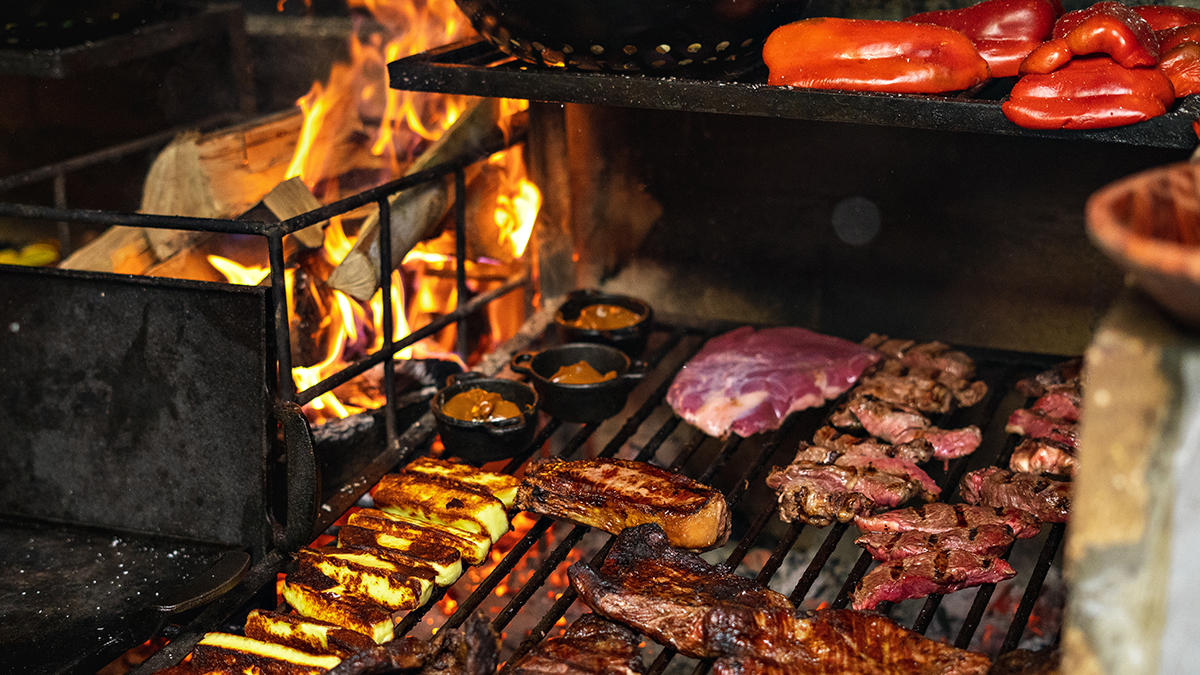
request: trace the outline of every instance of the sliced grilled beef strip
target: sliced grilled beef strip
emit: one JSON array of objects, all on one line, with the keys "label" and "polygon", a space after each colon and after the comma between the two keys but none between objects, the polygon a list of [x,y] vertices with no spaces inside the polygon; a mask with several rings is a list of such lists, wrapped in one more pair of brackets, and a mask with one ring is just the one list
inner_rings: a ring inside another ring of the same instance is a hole
[{"label": "sliced grilled beef strip", "polygon": [[999,467],[989,467],[966,474],[960,485],[960,494],[967,503],[995,507],[1007,507],[1020,509],[1032,514],[1043,522],[1063,523],[1069,519],[1071,506],[1071,483],[1023,472],[1015,473]]},{"label": "sliced grilled beef strip", "polygon": [[824,426],[815,433],[812,441],[813,445],[828,448],[846,454],[878,457],[897,457],[917,464],[931,460],[935,451],[928,439],[918,438],[906,443],[894,444],[886,443],[872,437],[862,437],[841,432],[833,426]]},{"label": "sliced grilled beef strip", "polygon": [[872,516],[860,516],[855,518],[856,527],[865,532],[898,532],[919,531],[931,533],[938,533],[957,528],[973,528],[988,524],[1000,524],[1008,526],[1017,538],[1030,538],[1036,536],[1040,529],[1040,522],[1032,514],[1016,508],[1001,508],[963,504],[947,504],[942,501],[891,511]]},{"label": "sliced grilled beef strip", "polygon": [[921,498],[927,501],[933,501],[941,494],[941,489],[926,472],[912,462],[905,459],[894,457],[875,457],[859,455],[843,455],[835,460],[835,465],[844,467],[861,469],[870,468],[881,472],[900,477],[919,483],[922,488]]},{"label": "sliced grilled beef strip", "polygon": [[784,663],[734,657],[722,658],[715,662],[712,670],[719,675],[928,675],[984,675],[992,662],[984,655],[955,648],[906,629],[887,617],[848,610],[819,610],[801,615],[807,634],[802,643],[803,657]]},{"label": "sliced grilled beef strip", "polygon": [[947,412],[954,401],[961,407],[969,407],[981,401],[987,393],[987,384],[981,381],[971,381],[975,373],[975,362],[964,353],[939,342],[918,344],[908,340],[893,340],[884,336],[872,335],[861,343],[877,350],[889,357],[864,376],[862,391],[888,401],[910,406],[926,412]]},{"label": "sliced grilled beef strip", "polygon": [[882,563],[862,577],[852,594],[853,609],[866,610],[873,609],[882,601],[898,601],[924,597],[932,593],[949,593],[966,588],[1006,580],[1016,575],[1016,571],[1004,560],[996,557],[981,557],[962,550],[938,550]]},{"label": "sliced grilled beef strip", "polygon": [[569,626],[562,636],[544,640],[514,664],[511,671],[515,675],[631,675],[647,672],[639,650],[640,636],[626,627],[606,620],[595,614],[585,614]]},{"label": "sliced grilled beef strip", "polygon": [[865,397],[849,400],[830,420],[835,424],[845,420],[848,414],[871,435],[890,443],[901,444],[923,439],[929,442],[934,448],[934,458],[946,460],[971,454],[982,441],[982,434],[979,428],[973,425],[959,429],[945,430],[933,426],[930,421],[915,410]]},{"label": "sliced grilled beef strip", "polygon": [[1020,380],[1016,385],[1016,389],[1022,394],[1028,397],[1035,398],[1044,395],[1050,386],[1068,384],[1077,385],[1081,382],[1083,363],[1082,357],[1076,357],[1053,367],[1032,377]]},{"label": "sliced grilled beef strip", "polygon": [[798,518],[814,525],[823,526],[835,521],[848,522],[855,517],[879,508],[894,507],[914,497],[927,494],[919,482],[870,468],[845,467],[800,461],[783,468],[776,467],[767,478],[767,485],[775,490],[780,504],[780,516],[786,523]]},{"label": "sliced grilled beef strip", "polygon": [[912,340],[904,340],[892,339],[885,335],[872,334],[861,344],[877,350],[890,358],[894,359],[911,368],[918,368],[948,373],[965,380],[975,376],[975,363],[969,356],[937,341],[919,344]]},{"label": "sliced grilled beef strip", "polygon": [[896,375],[885,373],[877,373],[863,378],[855,389],[856,395],[870,396],[880,400],[912,408],[927,413],[945,413],[950,410],[955,399],[951,389],[931,378],[917,375]]},{"label": "sliced grilled beef strip", "polygon": [[1064,419],[1047,415],[1030,409],[1017,409],[1010,416],[1006,425],[1007,432],[1034,438],[1048,438],[1077,447],[1077,423]]},{"label": "sliced grilled beef strip", "polygon": [[687,655],[698,658],[712,658],[733,654],[766,656],[795,632],[794,609],[786,597],[758,583],[709,564],[696,554],[672,548],[661,528],[653,523],[625,529],[617,538],[598,572],[583,562],[571,564],[568,574],[572,586],[588,606],[603,616],[630,626],[642,633]]},{"label": "sliced grilled beef strip", "polygon": [[1074,385],[1053,385],[1045,394],[1038,398],[1031,407],[1032,411],[1051,417],[1059,418],[1070,422],[1078,422],[1080,414],[1080,407],[1082,403],[1082,392]]},{"label": "sliced grilled beef strip", "polygon": [[1077,460],[1075,446],[1048,438],[1027,438],[1015,448],[1009,462],[1009,469],[1015,472],[1025,472],[1037,474],[1050,474],[1074,477],[1077,470]]},{"label": "sliced grilled beef strip", "polygon": [[799,444],[798,450],[793,462],[798,462],[802,461],[820,464],[832,464],[845,453],[833,448],[811,444],[801,441]]},{"label": "sliced grilled beef strip", "polygon": [[955,528],[939,533],[931,533],[916,531],[890,533],[874,532],[864,534],[855,539],[855,544],[867,550],[875,560],[890,561],[940,550],[962,550],[978,556],[998,556],[1004,553],[1014,541],[1012,530],[1006,525],[990,523],[971,528]]}]

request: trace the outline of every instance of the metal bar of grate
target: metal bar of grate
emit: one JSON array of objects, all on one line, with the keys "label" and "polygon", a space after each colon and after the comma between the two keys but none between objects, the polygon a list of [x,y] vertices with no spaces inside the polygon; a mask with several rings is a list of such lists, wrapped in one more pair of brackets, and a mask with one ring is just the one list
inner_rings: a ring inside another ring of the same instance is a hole
[{"label": "metal bar of grate", "polygon": [[1000,651],[1001,654],[1011,651],[1017,647],[1026,628],[1044,581],[1062,540],[1066,527],[1065,523],[1056,523],[1051,528],[1035,566]]}]

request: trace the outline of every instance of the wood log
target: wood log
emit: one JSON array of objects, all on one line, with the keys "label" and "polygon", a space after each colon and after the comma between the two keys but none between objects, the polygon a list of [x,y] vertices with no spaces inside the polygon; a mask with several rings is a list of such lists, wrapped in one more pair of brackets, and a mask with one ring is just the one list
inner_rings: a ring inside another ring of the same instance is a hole
[{"label": "wood log", "polygon": [[113,226],[86,245],[78,249],[58,265],[60,268],[126,274],[142,274],[158,261],[144,228],[123,226]]},{"label": "wood log", "polygon": [[[280,183],[263,197],[262,202],[279,220],[285,220],[318,208],[322,205],[298,176]],[[306,248],[311,249],[320,248],[324,242],[324,227],[327,220],[307,227],[293,234],[296,241]]]},{"label": "wood log", "polygon": [[[398,267],[407,253],[420,241],[435,235],[437,226],[454,200],[453,176],[447,176],[444,180],[430,182],[395,195],[390,201],[391,244],[393,269]],[[408,175],[480,150],[489,145],[501,142],[505,135],[498,125],[500,100],[484,99],[473,104],[438,141],[428,148],[406,171]],[[380,257],[378,241],[378,217],[376,213],[366,220],[352,249],[330,276],[327,283],[330,287],[363,301],[369,300],[380,285]]]}]

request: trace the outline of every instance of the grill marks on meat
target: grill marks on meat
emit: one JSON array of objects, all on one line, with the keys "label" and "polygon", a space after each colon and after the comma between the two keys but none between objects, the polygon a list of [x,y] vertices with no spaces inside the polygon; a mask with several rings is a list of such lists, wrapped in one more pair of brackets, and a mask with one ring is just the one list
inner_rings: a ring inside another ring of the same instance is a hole
[{"label": "grill marks on meat", "polygon": [[981,401],[988,391],[985,382],[971,380],[975,373],[975,363],[965,354],[939,342],[919,344],[906,340],[895,340],[874,333],[861,343],[885,354],[888,358],[871,373],[865,376],[860,386],[863,393],[887,401],[930,413],[946,413],[955,405],[969,407]]},{"label": "grill marks on meat", "polygon": [[1006,426],[1007,432],[1034,438],[1049,438],[1069,445],[1073,448],[1077,446],[1076,423],[1065,419],[1049,416],[1031,409],[1016,409],[1010,416]]},{"label": "grill marks on meat", "polygon": [[1027,438],[1016,447],[1010,459],[1009,468],[1016,472],[1025,472],[1037,474],[1051,474],[1074,477],[1077,470],[1076,450],[1074,446],[1048,438]]},{"label": "grill marks on meat", "polygon": [[799,518],[815,526],[826,526],[834,521],[845,522],[880,507],[894,507],[918,495],[931,497],[920,482],[867,467],[847,467],[800,461],[783,468],[775,468],[767,478],[767,485],[777,492],[780,505],[780,516],[787,523]]},{"label": "grill marks on meat", "polygon": [[959,429],[947,430],[938,428],[917,411],[883,401],[862,397],[852,399],[842,406],[830,419],[834,425],[851,428],[860,427],[873,436],[892,444],[903,444],[921,440],[927,441],[934,448],[934,458],[947,460],[971,454],[982,441],[982,433],[977,426],[972,425]]},{"label": "grill marks on meat", "polygon": [[732,432],[744,436],[776,428],[789,413],[821,405],[849,389],[865,369],[882,358],[879,353],[848,341],[794,327],[786,327],[757,330],[747,325],[712,339],[679,371],[668,392],[667,401],[680,417],[712,436],[723,437]]},{"label": "grill marks on meat", "polygon": [[831,449],[843,454],[876,457],[894,457],[907,460],[914,463],[928,462],[933,456],[934,450],[932,445],[927,439],[919,438],[906,443],[894,444],[886,443],[871,437],[860,437],[841,432],[832,426],[823,426],[814,434],[813,445]]},{"label": "grill marks on meat", "polygon": [[1080,370],[1082,365],[1081,359],[1073,359],[1040,374],[1020,381],[1017,387],[1021,392],[1039,398],[1028,408],[1018,409],[1011,414],[1006,426],[1006,431],[1027,437],[1014,451],[1009,463],[1011,471],[1074,476],[1077,469],[1076,450],[1078,446],[1077,429],[1082,399]]},{"label": "grill marks on meat", "polygon": [[875,532],[860,535],[854,543],[868,551],[876,561],[889,561],[941,550],[961,550],[980,556],[994,557],[1004,554],[1015,540],[1012,531],[1007,525],[989,523],[971,528],[954,528],[938,533],[915,531],[889,533]]},{"label": "grill marks on meat", "polygon": [[622,531],[598,573],[579,561],[568,570],[572,586],[595,612],[626,624],[684,654],[698,658],[716,658],[715,671],[728,674],[773,673],[891,673],[984,675],[991,663],[986,657],[930,640],[883,617],[838,609],[798,614],[785,597],[757,583],[708,564],[694,554],[671,549],[657,525],[646,525]]},{"label": "grill marks on meat", "polygon": [[980,557],[963,550],[943,549],[882,563],[865,575],[852,593],[852,605],[856,610],[873,609],[882,601],[897,601],[923,597],[932,593],[948,593],[970,587],[1006,580],[1016,575],[1016,571],[1004,560],[996,557]]},{"label": "grill marks on meat", "polygon": [[1076,357],[1053,367],[1032,377],[1023,379],[1017,383],[1016,388],[1021,394],[1031,398],[1042,397],[1056,385],[1070,385],[1078,388],[1082,382],[1083,357]]},{"label": "grill marks on meat", "polygon": [[982,506],[969,504],[950,504],[937,502],[904,509],[895,510],[872,516],[860,516],[855,519],[856,527],[865,532],[899,532],[918,531],[930,533],[940,533],[957,528],[973,528],[988,524],[1000,524],[1008,526],[1016,537],[1021,539],[1035,537],[1040,529],[1040,522],[1031,514],[1016,508]]},{"label": "grill marks on meat", "polygon": [[966,474],[960,486],[961,497],[969,503],[995,507],[1004,507],[1020,509],[1031,514],[1043,522],[1064,523],[1069,519],[1071,504],[1071,484],[1028,473],[1016,473],[997,467],[989,467]]},{"label": "grill marks on meat", "polygon": [[607,621],[595,614],[585,614],[568,627],[562,636],[545,640],[514,664],[511,672],[515,675],[630,675],[647,672],[639,650],[640,637],[627,627]]},{"label": "grill marks on meat", "polygon": [[572,586],[593,610],[610,619],[623,623],[684,654],[698,658],[713,658],[730,654],[730,649],[742,649],[737,654],[769,653],[773,646],[791,636],[794,629],[793,607],[786,597],[754,581],[714,567],[695,554],[670,547],[664,533],[657,525],[649,524],[626,529],[618,537],[598,572],[582,562],[571,564],[568,574]]}]

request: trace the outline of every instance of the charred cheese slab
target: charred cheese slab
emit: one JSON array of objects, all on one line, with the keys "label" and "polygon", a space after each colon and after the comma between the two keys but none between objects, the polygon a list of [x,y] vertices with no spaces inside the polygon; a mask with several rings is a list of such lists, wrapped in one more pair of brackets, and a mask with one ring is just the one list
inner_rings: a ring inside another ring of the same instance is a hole
[{"label": "charred cheese slab", "polygon": [[285,600],[299,615],[327,622],[366,635],[376,642],[381,644],[392,639],[394,626],[391,611],[377,603],[349,595],[339,582],[309,567],[303,567],[287,575],[282,592]]},{"label": "charred cheese slab", "polygon": [[399,516],[376,509],[364,509],[349,515],[348,525],[379,531],[399,537],[418,537],[429,543],[440,543],[457,549],[463,560],[474,565],[481,564],[486,558],[492,542],[489,535],[448,527],[441,524]]},{"label": "charred cheese slab", "polygon": [[434,582],[439,586],[450,586],[461,576],[463,569],[461,555],[458,549],[431,541],[426,533],[415,527],[405,536],[346,524],[340,529],[338,543],[340,548],[375,552],[399,563],[427,567],[435,572]]},{"label": "charred cheese slab", "polygon": [[254,609],[248,614],[244,631],[247,638],[273,643],[315,655],[328,655],[346,658],[360,651],[375,647],[374,641],[365,635],[327,622],[306,618],[296,614],[286,614]]},{"label": "charred cheese slab", "polygon": [[484,471],[470,465],[427,457],[422,457],[412,462],[404,468],[406,472],[437,476],[469,485],[486,491],[501,501],[506,508],[512,508],[520,483],[520,479],[507,474]]},{"label": "charred cheese slab", "polygon": [[693,549],[708,549],[723,545],[729,539],[730,515],[725,499],[719,491],[681,475],[641,462],[627,460],[599,458],[575,461],[548,460],[539,464],[526,473],[515,504],[521,509],[595,527],[616,534],[629,527],[654,522],[664,528],[671,546]]},{"label": "charred cheese slab", "polygon": [[503,503],[488,492],[440,477],[411,473],[384,475],[373,494],[376,506],[388,513],[441,524],[449,527],[487,535],[494,544],[509,528],[506,509]]},{"label": "charred cheese slab", "polygon": [[289,647],[231,634],[214,632],[206,634],[193,650],[191,663],[199,672],[258,673],[265,675],[316,675],[337,666],[342,660],[339,656],[310,654]]},{"label": "charred cheese slab", "polygon": [[423,604],[430,597],[435,575],[431,568],[408,567],[369,552],[335,549],[316,550],[312,549],[302,549],[297,556],[301,569],[307,565],[341,584],[343,593],[372,601],[392,610],[413,609]]}]

